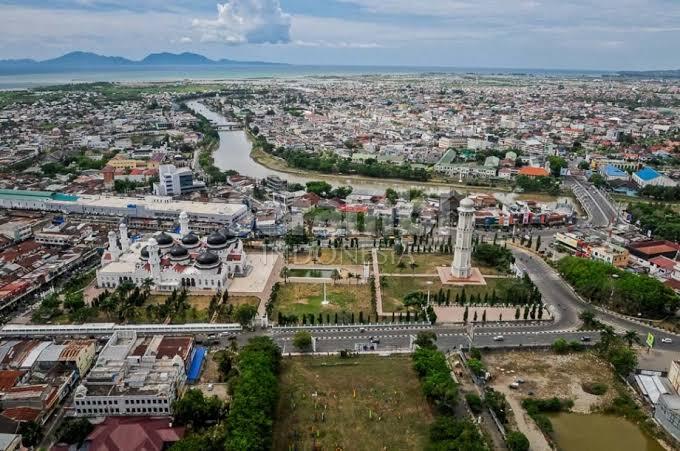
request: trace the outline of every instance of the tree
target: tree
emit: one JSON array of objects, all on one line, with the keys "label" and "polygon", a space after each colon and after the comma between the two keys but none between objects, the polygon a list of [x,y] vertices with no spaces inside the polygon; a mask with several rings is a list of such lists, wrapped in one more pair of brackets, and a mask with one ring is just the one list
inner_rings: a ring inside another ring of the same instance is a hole
[{"label": "tree", "polygon": [[365,213],[363,212],[358,212],[356,217],[356,221],[357,231],[360,232],[364,232],[365,230]]},{"label": "tree", "polygon": [[463,316],[463,322],[466,323],[467,323],[468,317],[469,315],[468,306],[465,306],[465,308]]},{"label": "tree", "polygon": [[568,163],[564,158],[557,156],[551,156],[547,158],[549,163],[551,175],[554,177],[561,177],[561,170],[568,167]]},{"label": "tree", "polygon": [[471,411],[475,414],[481,413],[483,407],[483,403],[480,396],[475,393],[467,393],[465,396],[466,401]]},{"label": "tree", "polygon": [[284,278],[284,283],[288,283],[289,269],[287,266],[283,266],[280,273],[280,277]]},{"label": "tree", "polygon": [[482,317],[482,322],[485,323],[486,321],[486,308],[483,312]]},{"label": "tree", "polygon": [[92,431],[94,427],[87,418],[67,418],[59,428],[57,433],[58,441],[64,443],[82,445],[85,439]]},{"label": "tree", "polygon": [[630,330],[626,332],[625,333],[622,338],[627,344],[629,348],[632,347],[634,343],[640,344],[640,338],[637,332],[633,330]]},{"label": "tree", "polygon": [[622,346],[617,346],[609,352],[608,358],[611,363],[619,374],[625,377],[633,371],[634,371],[637,366],[638,361],[636,353],[632,349]]},{"label": "tree", "polygon": [[518,320],[520,317],[520,307],[517,307],[515,313],[515,320]]},{"label": "tree", "polygon": [[234,313],[235,317],[240,324],[245,327],[245,326],[250,325],[252,321],[255,317],[257,313],[257,308],[250,304],[242,304],[237,306]]},{"label": "tree", "polygon": [[526,436],[522,433],[518,431],[510,431],[506,437],[506,443],[509,451],[529,451],[530,447],[530,443]]},{"label": "tree", "polygon": [[478,359],[470,358],[467,363],[468,363],[468,366],[473,373],[474,374],[479,377],[483,376],[486,372],[486,368],[483,363],[479,360]]},{"label": "tree", "polygon": [[185,392],[184,396],[173,403],[174,421],[179,425],[189,425],[198,430],[215,423],[224,415],[224,404],[217,396],[205,397],[200,389],[190,389]]},{"label": "tree", "polygon": [[386,193],[385,191],[385,196],[390,203],[391,205],[395,205],[398,199],[398,194],[395,190],[391,188],[387,188]]},{"label": "tree", "polygon": [[560,354],[565,354],[569,351],[570,347],[568,343],[565,339],[561,338],[558,338],[558,339],[554,341],[552,345],[552,349],[555,353]]},{"label": "tree", "polygon": [[421,348],[436,349],[436,345],[437,337],[435,333],[431,331],[423,331],[418,333],[415,340],[414,339],[414,344]]},{"label": "tree", "polygon": [[588,309],[589,310],[584,310],[579,313],[579,318],[583,323],[585,327],[592,327],[596,325],[595,314],[592,310]]},{"label": "tree", "polygon": [[306,331],[299,331],[295,333],[293,340],[293,344],[298,350],[305,351],[311,348],[312,342],[312,337],[310,333]]},{"label": "tree", "polygon": [[539,234],[537,237],[535,250],[538,251],[540,250],[541,242],[541,237]]},{"label": "tree", "polygon": [[19,427],[18,431],[21,436],[21,440],[24,447],[30,448],[39,444],[43,437],[43,431],[41,426],[37,423],[33,421],[27,422],[22,422]]}]

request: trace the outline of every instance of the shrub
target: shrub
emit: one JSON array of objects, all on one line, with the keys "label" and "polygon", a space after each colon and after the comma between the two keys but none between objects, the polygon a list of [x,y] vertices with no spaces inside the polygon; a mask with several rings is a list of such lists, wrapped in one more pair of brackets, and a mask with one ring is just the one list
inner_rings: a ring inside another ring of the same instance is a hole
[{"label": "shrub", "polygon": [[608,388],[607,384],[594,382],[589,383],[587,382],[582,384],[582,389],[587,393],[600,396],[603,395],[607,392]]},{"label": "shrub", "polygon": [[469,393],[464,396],[471,410],[474,414],[478,414],[482,411],[483,405],[481,398],[477,394],[473,393]]},{"label": "shrub", "polygon": [[507,434],[506,439],[506,443],[509,451],[528,451],[530,447],[529,441],[526,436],[522,433],[517,431],[512,431]]}]

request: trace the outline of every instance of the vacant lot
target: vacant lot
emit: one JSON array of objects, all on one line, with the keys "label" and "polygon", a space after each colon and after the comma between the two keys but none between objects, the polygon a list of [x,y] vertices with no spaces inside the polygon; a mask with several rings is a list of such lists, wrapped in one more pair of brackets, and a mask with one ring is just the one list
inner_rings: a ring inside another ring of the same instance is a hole
[{"label": "vacant lot", "polygon": [[281,390],[274,432],[274,450],[303,450],[412,450],[425,449],[428,439],[428,429],[433,418],[430,408],[421,391],[421,387],[408,356],[388,357],[366,356],[352,359],[303,357],[284,360],[281,377]]},{"label": "vacant lot", "polygon": [[285,283],[280,285],[280,289],[274,309],[274,316],[279,312],[289,315],[328,313],[344,312],[357,314],[362,311],[366,315],[371,312],[370,299],[371,299],[370,288],[369,284],[350,284],[326,285],[326,294],[329,304],[322,306],[323,296],[323,284],[295,283]]}]

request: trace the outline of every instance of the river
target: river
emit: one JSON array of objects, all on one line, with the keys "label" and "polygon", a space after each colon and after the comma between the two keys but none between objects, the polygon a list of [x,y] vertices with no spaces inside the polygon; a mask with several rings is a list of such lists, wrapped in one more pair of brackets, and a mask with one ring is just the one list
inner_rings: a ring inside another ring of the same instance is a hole
[{"label": "river", "polygon": [[[323,174],[313,174],[309,176],[302,176],[274,170],[262,165],[251,158],[252,145],[243,130],[235,131],[219,131],[220,145],[213,155],[215,166],[222,170],[234,170],[245,176],[261,178],[271,175],[276,175],[288,181],[304,184],[309,181],[316,180],[324,180],[334,185],[348,185],[353,187],[355,193],[366,194],[383,194],[388,187],[403,191],[413,188],[422,189],[430,193],[448,193],[451,188],[445,185],[428,184],[398,180],[370,180],[342,177]],[[186,102],[189,108],[217,124],[225,124],[230,122],[225,117],[209,109],[202,103],[196,100]],[[460,187],[455,189],[460,192]]]},{"label": "river", "polygon": [[597,414],[559,413],[550,417],[554,430],[554,436],[558,449],[565,451],[599,451],[603,450],[630,451],[664,451],[663,447],[655,440],[647,435],[635,424],[621,417]]}]

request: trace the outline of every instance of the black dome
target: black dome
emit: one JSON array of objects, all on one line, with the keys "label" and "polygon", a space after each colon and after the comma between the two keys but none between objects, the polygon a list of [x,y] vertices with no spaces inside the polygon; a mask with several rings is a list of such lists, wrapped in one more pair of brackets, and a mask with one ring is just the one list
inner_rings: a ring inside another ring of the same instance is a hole
[{"label": "black dome", "polygon": [[196,263],[200,265],[207,266],[214,265],[219,262],[219,257],[215,254],[209,251],[207,251],[200,254],[196,259]]},{"label": "black dome", "polygon": [[171,257],[178,258],[184,257],[188,256],[188,250],[182,246],[178,244],[174,244],[170,250],[170,253]]},{"label": "black dome", "polygon": [[141,257],[147,258],[149,257],[149,253],[148,246],[144,246],[141,250],[140,253]]},{"label": "black dome", "polygon": [[158,234],[155,238],[159,246],[165,246],[169,245],[173,243],[173,239],[170,235],[165,232],[160,232],[162,233]]},{"label": "black dome", "polygon": [[187,245],[194,245],[199,243],[199,237],[192,232],[189,233],[182,238],[182,244]]},{"label": "black dome", "polygon": [[237,238],[237,236],[227,228],[223,228],[225,229],[222,229],[221,234],[224,235],[227,240],[232,240],[236,238]]},{"label": "black dome", "polygon": [[222,233],[218,232],[213,232],[212,234],[208,236],[207,240],[207,244],[213,246],[220,246],[226,244],[227,240],[227,239]]}]

